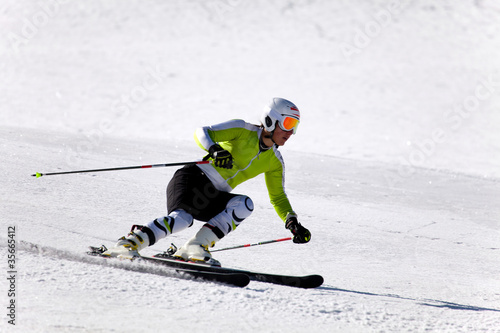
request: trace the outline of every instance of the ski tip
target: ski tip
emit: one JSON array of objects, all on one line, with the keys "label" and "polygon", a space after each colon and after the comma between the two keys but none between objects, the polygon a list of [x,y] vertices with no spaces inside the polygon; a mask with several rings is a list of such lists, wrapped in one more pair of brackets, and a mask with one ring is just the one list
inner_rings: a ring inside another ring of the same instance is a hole
[{"label": "ski tip", "polygon": [[299,286],[301,288],[305,288],[307,289],[312,288],[316,288],[320,286],[324,283],[324,278],[320,275],[312,275],[304,277]]},{"label": "ski tip", "polygon": [[43,174],[37,172],[37,173],[30,175],[33,177],[39,178],[43,176]]}]

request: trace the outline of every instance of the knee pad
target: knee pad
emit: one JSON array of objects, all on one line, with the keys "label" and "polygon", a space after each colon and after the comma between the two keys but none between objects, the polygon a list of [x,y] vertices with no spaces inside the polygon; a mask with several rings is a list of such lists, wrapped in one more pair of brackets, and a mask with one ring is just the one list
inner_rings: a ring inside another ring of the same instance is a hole
[{"label": "knee pad", "polygon": [[233,198],[227,203],[226,207],[226,211],[232,215],[231,217],[238,223],[242,221],[246,218],[249,217],[254,209],[254,205],[252,200],[248,196],[240,195]]},{"label": "knee pad", "polygon": [[179,209],[174,211],[169,214],[169,217],[174,219],[176,222],[178,228],[183,228],[179,230],[175,229],[175,224],[172,233],[175,233],[184,229],[192,226],[193,224],[193,219],[192,215],[181,209]]},{"label": "knee pad", "polygon": [[247,196],[242,195],[238,195],[230,199],[227,204],[225,209],[220,213],[207,222],[210,229],[216,234],[219,239],[222,238],[230,232],[234,230],[244,219],[250,216],[254,208],[253,201]]}]

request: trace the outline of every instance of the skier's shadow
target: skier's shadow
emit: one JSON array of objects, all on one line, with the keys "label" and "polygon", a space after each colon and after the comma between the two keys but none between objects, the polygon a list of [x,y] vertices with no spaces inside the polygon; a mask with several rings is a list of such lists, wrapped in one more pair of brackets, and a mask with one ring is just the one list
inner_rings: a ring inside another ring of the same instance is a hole
[{"label": "skier's shadow", "polygon": [[489,311],[500,312],[500,309],[487,308],[483,307],[468,305],[461,304],[450,302],[438,300],[430,299],[422,299],[407,297],[402,296],[394,294],[380,294],[368,292],[358,291],[339,288],[334,287],[330,286],[322,286],[315,289],[335,292],[348,293],[370,296],[379,297],[384,297],[404,300],[413,301],[421,305],[440,308],[446,308],[454,310],[482,311]]}]

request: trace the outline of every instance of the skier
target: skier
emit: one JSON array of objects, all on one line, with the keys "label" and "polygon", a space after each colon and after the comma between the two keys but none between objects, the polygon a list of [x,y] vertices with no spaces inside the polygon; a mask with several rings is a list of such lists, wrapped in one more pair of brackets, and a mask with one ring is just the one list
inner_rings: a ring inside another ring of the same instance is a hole
[{"label": "skier", "polygon": [[179,232],[193,225],[193,219],[206,222],[196,235],[175,252],[174,256],[187,261],[203,262],[212,265],[220,266],[219,262],[213,258],[209,250],[218,241],[232,231],[245,219],[250,216],[254,208],[253,202],[248,196],[230,193],[237,185],[264,172],[270,200],[279,216],[285,223],[285,227],[292,232],[294,243],[307,243],[311,237],[310,232],[298,222],[297,215],[293,210],[284,189],[284,162],[278,148],[284,145],[291,136],[296,133],[300,118],[300,112],[292,102],[281,98],[274,98],[261,115],[261,126],[250,124],[242,120],[232,120],[216,125],[203,127],[196,130],[195,139],[199,146],[209,153],[203,158],[213,163],[186,166],[176,171],[167,188],[167,200],[168,216],[160,217],[143,226],[134,225],[128,235],[119,239],[115,246],[103,254],[109,256],[130,257],[168,235]]}]

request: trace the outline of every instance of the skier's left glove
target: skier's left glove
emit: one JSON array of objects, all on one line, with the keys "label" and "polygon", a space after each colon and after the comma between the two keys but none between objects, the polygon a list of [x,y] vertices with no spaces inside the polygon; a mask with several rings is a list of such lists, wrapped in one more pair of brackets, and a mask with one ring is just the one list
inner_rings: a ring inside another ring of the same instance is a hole
[{"label": "skier's left glove", "polygon": [[291,216],[287,218],[285,225],[286,229],[290,230],[294,236],[293,238],[293,242],[296,243],[305,243],[309,242],[311,238],[311,234],[308,229],[305,228],[300,224],[295,216]]}]

